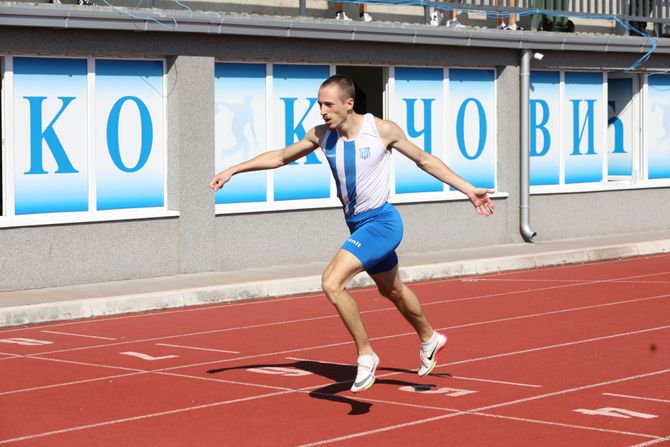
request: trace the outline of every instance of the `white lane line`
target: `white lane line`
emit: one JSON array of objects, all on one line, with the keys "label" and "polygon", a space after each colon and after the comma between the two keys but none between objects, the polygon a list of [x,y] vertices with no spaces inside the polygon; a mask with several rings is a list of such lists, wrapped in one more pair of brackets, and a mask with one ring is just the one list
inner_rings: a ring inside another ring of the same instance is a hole
[{"label": "white lane line", "polygon": [[629,446],[630,447],[646,447],[664,442],[669,442],[670,440],[670,436],[665,436],[667,437],[661,437],[655,440],[645,442]]},{"label": "white lane line", "polygon": [[540,395],[519,399],[503,403],[490,405],[478,408],[472,411],[487,411],[493,409],[509,406],[545,398],[549,397],[553,397],[574,392],[581,391],[598,387],[649,377],[670,373],[670,369],[665,369],[646,373],[640,374],[593,384],[576,387],[565,390],[547,393]]},{"label": "white lane line", "polygon": [[[453,375],[447,376],[441,376],[449,379],[453,379],[470,381],[474,381],[492,383],[516,386],[522,387],[541,388],[541,385],[528,384],[488,379],[468,377],[459,376]],[[349,366],[354,367],[355,365],[351,363],[341,363],[330,361],[325,361],[293,357],[285,357],[289,360],[311,362],[344,366]],[[409,371],[409,370],[405,373],[415,373],[415,371]],[[377,377],[385,377],[385,375],[377,375]],[[383,366],[379,368],[383,371]]]},{"label": "white lane line", "polygon": [[[138,343],[214,334],[242,330],[253,329],[326,319],[339,318],[339,314],[332,314],[330,315],[290,320],[253,325],[196,332],[192,333],[165,336],[98,345],[39,352],[34,355],[42,355],[83,350],[102,348],[134,343]],[[618,301],[558,310],[493,320],[482,322],[476,322],[442,328],[440,329],[450,329],[467,327],[526,318],[530,318],[561,313],[592,309],[657,299],[668,298],[670,294],[664,294],[649,297]],[[452,300],[447,300],[437,303],[429,303],[423,304],[424,307],[435,304],[441,304],[462,301],[468,301],[496,296],[509,295],[506,293],[496,294]],[[360,314],[366,314],[387,311],[396,310],[396,307],[364,311]],[[400,334],[391,337],[400,337],[410,335],[415,335],[415,332],[409,332]],[[529,290],[523,291],[523,293],[545,290],[548,288]]]},{"label": "white lane line", "polygon": [[94,382],[98,381],[109,380],[142,374],[149,373],[149,370],[144,372],[134,372],[123,374],[86,379],[75,381],[66,382],[49,385],[45,385],[8,391],[0,392],[0,396],[22,393],[23,392],[37,391],[41,390],[61,387],[81,384]]},{"label": "white lane line", "polygon": [[504,381],[489,379],[475,378],[452,375],[448,377],[451,379],[456,379],[470,381],[486,382],[491,383],[507,385],[523,387],[537,388],[541,388],[541,385],[529,384]]},{"label": "white lane line", "polygon": [[72,432],[130,422],[162,416],[177,414],[192,411],[216,407],[263,398],[295,392],[291,391],[282,391],[247,397],[222,401],[206,404],[152,413],[131,417],[78,426],[63,429],[17,437],[8,439],[0,440],[0,444],[4,444],[35,439],[55,435]]},{"label": "white lane line", "polygon": [[206,351],[211,352],[215,352],[235,354],[239,354],[240,352],[238,351],[226,350],[206,348],[189,346],[172,344],[162,343],[157,343],[156,345],[160,346],[180,348],[194,350]]},{"label": "white lane line", "polygon": [[[281,297],[267,297],[245,301],[241,303],[221,303],[209,306],[200,306],[170,310],[159,310],[113,317],[106,317],[102,320],[98,319],[89,319],[70,322],[49,324],[32,327],[10,328],[0,329],[0,333],[37,329],[48,327],[58,327],[85,324],[93,324],[103,321],[110,321],[133,318],[141,318],[185,312],[194,312],[232,307],[262,304],[268,302],[278,302],[323,297],[322,293],[316,292],[297,296]],[[566,284],[549,288],[533,289],[467,298],[468,299],[485,298],[491,296],[538,291],[550,289],[611,282],[657,275],[670,274],[670,272],[657,272],[652,273],[601,280],[571,280],[575,281],[583,281],[572,284]],[[449,283],[463,281],[467,278],[482,280],[490,278],[495,280],[497,275],[515,274],[519,271],[511,271],[494,274],[477,275],[469,277],[463,277],[447,278],[411,283],[419,286],[440,283]],[[618,260],[610,260],[591,262],[584,264],[589,266],[617,262],[624,262],[648,258],[641,258]],[[550,267],[542,267],[543,271],[567,268],[564,264]],[[366,286],[352,291],[374,290],[375,286]],[[437,303],[443,303],[452,301],[446,300]],[[533,271],[538,269],[527,269]]]},{"label": "white lane line", "polygon": [[670,400],[661,399],[637,396],[620,394],[612,393],[602,393],[603,395],[610,396],[627,398],[641,400],[651,401],[665,403],[670,403]]},{"label": "white lane line", "polygon": [[[272,353],[249,356],[235,359],[230,359],[189,364],[153,370],[144,370],[140,369],[84,362],[54,358],[34,356],[29,356],[26,358],[33,358],[38,360],[58,362],[78,365],[131,371],[136,374],[153,373],[167,373],[173,370],[182,369],[199,366],[226,363],[232,360],[242,360],[281,354],[282,353]],[[538,347],[520,351],[516,351],[469,359],[439,365],[437,367],[486,360],[494,358],[502,357],[562,347],[620,337],[669,328],[669,326],[658,328],[652,328],[643,330],[588,339],[575,341],[561,344]],[[345,384],[352,381],[344,381],[333,383],[326,383],[300,389],[305,390],[316,389],[330,385]],[[378,379],[404,374],[404,372],[391,372],[386,374],[377,375]],[[293,357],[286,357],[287,359],[297,361],[309,361],[320,362],[316,360]],[[190,378],[201,378],[187,374],[169,373],[170,375],[179,376]],[[238,384],[244,384],[246,383],[221,379],[216,378],[217,381]],[[247,383],[247,385],[252,386],[266,387],[268,386]],[[330,362],[327,363],[350,366],[350,364]],[[30,390],[16,390],[11,393],[16,393]],[[300,351],[302,349],[296,349],[288,352]],[[48,387],[58,387],[59,383]],[[97,380],[103,380],[107,377],[104,377]],[[325,346],[319,346],[318,348],[322,348]],[[97,379],[91,379],[92,382]],[[63,386],[68,385],[66,382]]]},{"label": "white lane line", "polygon": [[[592,388],[636,379],[670,372],[670,369],[666,369],[608,381],[579,387],[572,388],[522,399],[515,400],[487,406],[465,411],[421,419],[405,423],[387,426],[377,429],[359,432],[306,444],[303,444],[299,447],[310,447],[328,444],[335,442],[344,441],[412,426],[438,421],[457,416],[471,414],[526,402],[584,390]],[[653,435],[639,435],[642,436],[657,439],[660,437]]]},{"label": "white lane line", "polygon": [[117,339],[115,338],[106,337],[87,335],[70,333],[64,332],[45,330],[41,330],[42,333],[47,333],[61,335],[71,336],[85,338],[97,339],[113,341]]},{"label": "white lane line", "polygon": [[[565,390],[513,401],[492,405],[471,410],[463,411],[435,417],[387,427],[380,429],[348,435],[342,438],[335,438],[304,445],[319,445],[342,440],[350,439],[391,430],[425,423],[465,414],[474,414],[478,412],[529,401],[596,387],[669,372],[669,369],[609,381]],[[0,444],[31,439],[69,432],[110,425],[195,410],[239,402],[303,391],[318,387],[310,387],[297,390],[282,390],[278,392],[238,399],[179,409],[104,422],[20,437],[0,441]],[[67,361],[58,359],[45,358],[41,360],[54,361],[62,361],[66,363],[85,364],[84,362]],[[207,380],[209,379],[195,376],[189,376],[181,374],[174,374],[164,373],[169,375]],[[150,373],[162,373],[166,370],[175,368],[167,368],[161,371],[153,371]],[[261,385],[236,382],[242,384],[261,387]],[[93,366],[117,368],[103,365],[88,365]],[[134,370],[138,373],[147,373],[147,371]],[[636,434],[640,436],[653,437],[652,435]],[[225,382],[232,382],[219,379],[214,380]],[[401,373],[392,373],[385,376],[395,375]],[[119,369],[132,370],[129,368],[119,368]],[[443,411],[452,411],[450,408]]]},{"label": "white lane line", "polygon": [[470,414],[492,418],[507,420],[511,420],[531,423],[545,425],[557,426],[575,429],[608,433],[651,438],[659,438],[655,435],[642,433],[617,430],[571,424],[533,419],[484,413],[478,412],[470,413]]},{"label": "white lane line", "polygon": [[[580,340],[553,345],[531,348],[524,350],[492,355],[437,365],[436,367],[453,365],[491,359],[492,358],[502,357],[560,347],[569,346],[577,344],[590,342],[654,331],[666,329],[670,328],[670,325],[623,333],[618,333],[584,340]],[[353,344],[353,341],[342,342],[292,349],[261,354],[258,354],[215,361],[210,361],[189,365],[192,366],[197,366],[238,361],[268,356],[288,354],[319,349],[349,345]],[[415,332],[370,338],[371,341],[385,340],[410,335],[415,335]],[[459,326],[452,327],[438,328],[442,330],[452,329]],[[178,365],[165,369],[179,369]],[[514,319],[527,317],[515,317]],[[481,324],[486,324],[486,321]]]},{"label": "white lane line", "polygon": [[[467,412],[467,414],[491,418],[526,422],[536,424],[556,426],[591,431],[635,436],[653,438],[657,438],[656,435],[600,428],[590,426],[586,426],[534,419],[492,414],[480,412]],[[399,402],[361,397],[356,395],[356,400],[394,405],[404,406],[422,409],[444,411],[452,413],[465,413],[461,410],[449,408]],[[324,393],[311,393],[320,395]]]},{"label": "white lane line", "polygon": [[510,356],[558,348],[599,341],[622,337],[661,330],[670,329],[670,325],[644,329],[640,330],[614,334],[569,342],[533,348],[505,353],[497,354],[469,359],[461,360],[438,365],[436,367],[450,366],[497,358]]}]

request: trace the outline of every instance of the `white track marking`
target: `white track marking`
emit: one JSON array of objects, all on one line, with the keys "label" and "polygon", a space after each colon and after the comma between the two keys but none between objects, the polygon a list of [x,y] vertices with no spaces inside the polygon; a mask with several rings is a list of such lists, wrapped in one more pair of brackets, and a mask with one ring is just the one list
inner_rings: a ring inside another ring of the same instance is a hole
[{"label": "white track marking", "polygon": [[459,376],[450,376],[449,379],[454,379],[471,381],[486,382],[507,385],[523,387],[537,388],[541,388],[541,385],[529,384],[504,381],[489,379],[476,378]]},{"label": "white track marking", "polygon": [[154,356],[147,354],[138,352],[130,351],[125,352],[121,352],[120,354],[134,357],[147,361],[153,361],[164,360],[168,359],[179,358],[179,356],[177,355]]},{"label": "white track marking", "polygon": [[649,419],[653,419],[658,417],[658,415],[651,414],[634,411],[622,408],[608,407],[603,408],[593,409],[585,409],[581,408],[572,410],[575,412],[591,416],[601,416],[628,419],[632,418]]},{"label": "white track marking", "polygon": [[[524,350],[498,354],[437,365],[437,367],[466,363],[519,354],[530,352],[538,351],[577,344],[614,338],[670,328],[670,325],[624,333],[613,334],[605,336],[553,345],[532,348]],[[317,349],[336,347],[353,344],[353,341],[343,342],[302,348],[298,348],[287,350],[261,354],[252,355],[215,361],[209,361],[195,364],[185,365],[188,366],[198,366],[237,361],[269,356],[280,355]],[[399,335],[370,338],[371,341],[394,338]],[[164,370],[178,369],[186,366],[173,366]],[[402,334],[405,335],[414,335],[414,333]],[[391,373],[394,374],[402,374],[400,373]]]},{"label": "white track marking", "polygon": [[64,363],[85,366],[89,366],[102,368],[115,369],[127,371],[146,372],[150,370],[146,370],[121,366],[108,365],[104,364],[91,363],[87,362],[64,359],[57,358],[43,357],[36,355],[31,355],[25,357],[25,358]]},{"label": "white track marking", "polygon": [[569,342],[533,348],[505,353],[497,354],[475,358],[457,361],[436,365],[436,367],[457,365],[479,361],[528,353],[563,347],[570,346],[615,338],[622,337],[661,330],[670,329],[670,325],[657,327],[622,333],[614,334]]},{"label": "white track marking", "polygon": [[594,427],[548,421],[526,418],[492,414],[478,412],[470,414],[492,418],[525,422],[537,424],[557,426],[576,429],[600,432],[616,434],[653,438],[659,438],[655,435],[647,434],[617,430],[600,428]]},{"label": "white track marking", "polygon": [[104,337],[98,336],[93,336],[89,335],[77,334],[62,332],[46,330],[42,330],[41,332],[46,333],[61,335],[65,335],[70,336],[86,338],[97,339],[113,341],[117,339],[115,338]]},{"label": "white track marking", "polygon": [[657,402],[666,403],[670,403],[670,400],[661,399],[637,396],[620,394],[612,393],[602,393],[603,395],[610,396],[627,398],[632,399],[643,400]]},{"label": "white track marking", "polygon": [[136,375],[149,373],[151,371],[144,371],[142,372],[134,372],[123,374],[101,377],[94,378],[60,383],[49,385],[45,385],[28,388],[14,390],[10,391],[0,392],[0,396],[15,394],[26,392],[37,391],[41,390],[75,385],[99,381],[109,380]]},{"label": "white track marking", "polygon": [[665,369],[646,373],[645,373],[607,381],[594,384],[581,386],[568,389],[520,399],[515,400],[503,403],[490,405],[478,408],[472,411],[487,411],[493,409],[499,408],[540,399],[557,396],[570,393],[618,383],[669,373],[670,369]]},{"label": "white track marking", "polygon": [[[197,336],[251,329],[297,323],[308,322],[322,319],[339,318],[338,314],[324,316],[299,319],[253,325],[211,330],[184,334],[164,336],[137,340],[131,340],[114,343],[56,350],[35,353],[35,355],[43,355],[109,347],[130,344]],[[505,318],[485,321],[483,322],[476,322],[439,328],[439,330],[445,330],[476,326],[484,324],[488,324],[556,314],[613,306],[658,299],[669,298],[670,294],[663,294],[649,297],[625,300],[551,311]],[[390,336],[374,338],[374,340],[415,335],[415,332],[406,332]],[[448,301],[450,302],[476,299],[481,297],[474,297]],[[362,311],[361,314],[365,314],[382,311],[381,310]],[[397,309],[395,307],[382,310],[384,311]],[[341,344],[348,344],[348,341]]]},{"label": "white track marking", "polygon": [[[123,319],[165,315],[183,312],[194,312],[206,310],[219,309],[223,307],[235,307],[262,304],[269,301],[275,302],[296,300],[323,296],[323,293],[310,293],[302,295],[285,297],[268,297],[253,299],[239,303],[221,303],[209,306],[197,306],[172,310],[158,310],[114,317],[105,317],[103,321],[111,321]],[[500,279],[495,277],[519,272],[511,271],[464,277],[447,278],[425,281],[420,281],[413,283],[420,286],[438,283],[463,281],[468,278],[477,280]],[[28,327],[0,329],[0,334],[7,332],[37,329],[48,327],[57,327],[84,324],[94,324],[101,321],[98,316],[96,319],[89,319],[70,322],[65,322]],[[583,282],[552,287],[548,289],[600,283],[613,282],[642,277],[669,274],[670,272],[657,272],[647,274],[600,280],[574,280]],[[591,266],[619,262],[637,261],[650,258],[645,256],[619,260],[608,260],[569,265],[560,265],[540,268],[544,271],[587,265]],[[358,291],[375,290],[374,286],[368,286],[353,290]],[[532,289],[508,293],[519,293],[546,290],[542,289]],[[531,281],[518,278],[519,282]],[[538,268],[525,269],[534,272]],[[488,297],[488,294],[480,297],[483,298]],[[474,299],[479,297],[467,298]],[[441,303],[451,301],[442,301]]]},{"label": "white track marking", "polygon": [[14,344],[22,346],[40,346],[52,344],[54,343],[52,341],[44,340],[40,340],[28,338],[18,337],[14,337],[12,338],[0,339],[0,343],[9,344]]},{"label": "white track marking", "polygon": [[[429,422],[466,414],[473,414],[490,409],[558,395],[606,385],[669,372],[670,370],[664,370],[643,374],[565,390],[524,399],[517,400],[466,411],[461,411],[450,409],[444,409],[444,411],[457,411],[454,413],[387,427],[381,429],[349,435],[345,437],[326,440],[306,445],[318,445],[358,437]],[[245,401],[274,396],[298,392],[304,392],[318,387],[308,387],[298,390],[282,390],[278,392],[238,399],[191,407],[143,415],[134,417],[75,427],[0,441],[0,444],[38,438],[58,434],[121,423],[196,410]],[[173,376],[194,378],[204,380],[212,380],[230,382],[219,379],[211,379],[194,376],[186,376],[182,374],[172,374],[158,371],[150,373],[159,373]],[[482,414],[483,416],[513,419],[505,416]],[[639,434],[620,432],[624,434],[628,434],[640,436],[653,437],[652,435]],[[45,358],[42,360],[57,361],[62,361],[58,359]],[[552,425],[562,425],[562,424],[540,421]],[[262,386],[255,384],[239,383],[250,386]],[[82,364],[82,362],[64,361],[68,363]],[[137,373],[147,373],[147,371],[140,371]],[[606,430],[592,429],[599,431]],[[400,373],[392,373],[391,375]]]},{"label": "white track marking", "polygon": [[197,347],[180,345],[163,343],[157,343],[156,345],[160,346],[180,348],[194,350],[225,353],[235,354],[239,354],[241,352],[237,351],[236,351],[216,349]]},{"label": "white track marking", "polygon": [[642,443],[629,446],[630,447],[646,447],[664,442],[669,442],[670,440],[670,436],[665,436],[667,437],[662,437],[655,440],[644,442]]},{"label": "white track marking", "polygon": [[170,410],[131,417],[73,427],[41,433],[8,439],[0,440],[0,444],[23,441],[72,432],[130,422],[162,416],[177,414],[196,410],[200,410],[210,408],[269,397],[291,393],[294,391],[281,391],[277,392],[260,395],[217,402],[195,406]]},{"label": "white track marking", "polygon": [[[389,426],[377,429],[354,433],[340,437],[327,439],[320,441],[301,445],[300,447],[310,447],[358,438],[371,435],[408,427],[416,425],[423,424],[462,415],[473,414],[491,409],[504,407],[521,403],[574,392],[592,388],[636,379],[670,372],[670,369],[657,371],[608,381],[544,394],[523,399],[519,399],[460,412],[437,416]],[[651,437],[658,439],[657,436],[640,434],[640,436]]]},{"label": "white track marking", "polygon": [[[541,385],[528,384],[488,379],[467,377],[451,375],[445,378],[451,379],[472,381],[487,382],[508,385],[524,387],[541,388]],[[325,361],[293,357],[285,357],[289,360],[300,361],[312,362],[324,364],[329,364],[347,366],[356,366],[352,363],[341,363],[330,361]],[[379,375],[378,375],[378,377],[384,377]]]}]

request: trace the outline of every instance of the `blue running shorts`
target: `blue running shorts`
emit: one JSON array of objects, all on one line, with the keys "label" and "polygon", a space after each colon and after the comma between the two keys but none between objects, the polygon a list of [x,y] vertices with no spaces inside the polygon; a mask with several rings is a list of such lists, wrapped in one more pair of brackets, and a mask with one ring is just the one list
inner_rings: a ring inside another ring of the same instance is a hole
[{"label": "blue running shorts", "polygon": [[344,216],[351,234],[340,248],[350,252],[359,259],[368,273],[372,275],[388,271],[392,269],[399,263],[395,250],[402,240],[403,232],[403,226],[401,218],[397,210],[391,204],[387,203],[381,207],[350,216]]}]

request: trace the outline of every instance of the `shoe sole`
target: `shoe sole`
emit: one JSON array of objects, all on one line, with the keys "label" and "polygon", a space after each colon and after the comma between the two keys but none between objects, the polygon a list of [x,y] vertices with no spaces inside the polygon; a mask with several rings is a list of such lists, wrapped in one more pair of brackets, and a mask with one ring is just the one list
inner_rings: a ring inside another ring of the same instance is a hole
[{"label": "shoe sole", "polygon": [[431,373],[434,368],[437,364],[437,360],[439,355],[444,349],[448,343],[448,338],[446,338],[444,343],[436,352],[432,363],[428,370],[424,373],[419,375],[417,371],[417,374],[421,377],[423,377]]}]

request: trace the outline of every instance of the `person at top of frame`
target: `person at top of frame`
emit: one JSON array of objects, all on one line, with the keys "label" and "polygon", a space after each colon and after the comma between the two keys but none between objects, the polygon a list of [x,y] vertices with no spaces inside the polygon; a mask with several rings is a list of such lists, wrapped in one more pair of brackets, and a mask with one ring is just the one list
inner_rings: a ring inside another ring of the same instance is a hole
[{"label": "person at top of frame", "polygon": [[250,160],[231,167],[215,175],[209,186],[215,191],[223,187],[232,176],[243,172],[278,168],[306,156],[320,147],[329,163],[337,188],[338,197],[342,203],[346,222],[351,233],[324,272],[322,278],[322,290],[335,307],[354,340],[358,354],[358,369],[351,391],[358,392],[369,388],[374,382],[379,359],[373,350],[356,302],[344,288],[360,272],[367,271],[376,284],[380,294],[390,300],[416,331],[420,339],[420,356],[419,377],[430,373],[437,363],[437,355],[447,343],[447,337],[435,331],[429,322],[416,295],[400,280],[396,250],[402,238],[403,226],[399,213],[388,201],[390,193],[390,156],[393,148],[414,161],[422,170],[465,194],[480,215],[491,216],[495,207],[488,194],[494,191],[475,187],[449,169],[441,160],[410,142],[396,123],[375,117],[371,114],[362,115],[354,112],[355,87],[352,79],[342,75],[333,75],[321,84],[318,94],[320,113],[325,123],[310,129],[303,139],[282,149],[264,153]]}]

